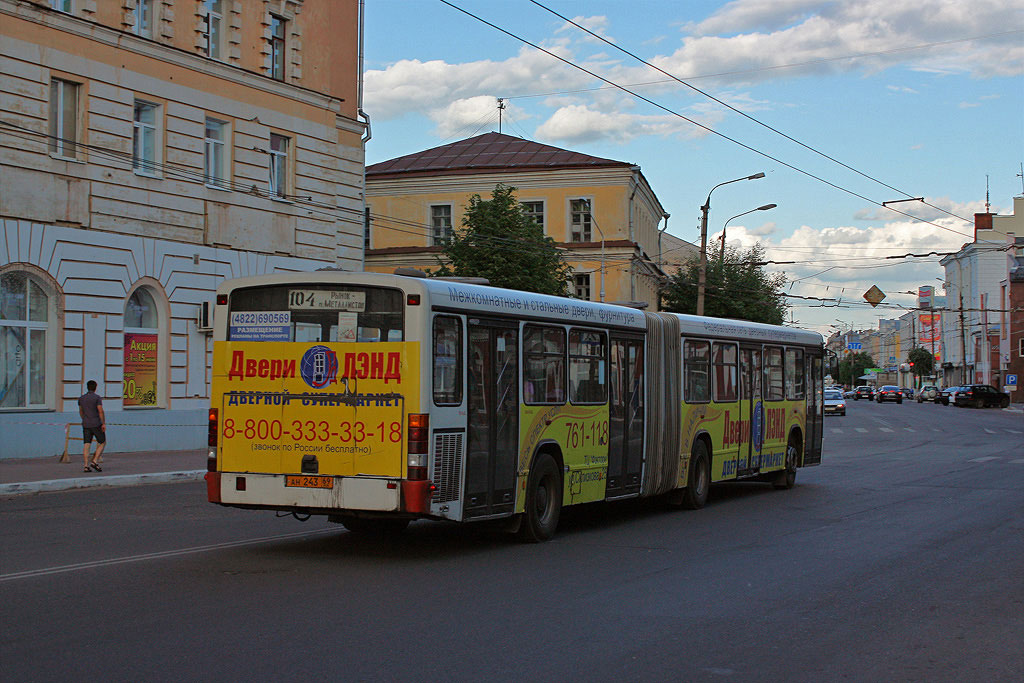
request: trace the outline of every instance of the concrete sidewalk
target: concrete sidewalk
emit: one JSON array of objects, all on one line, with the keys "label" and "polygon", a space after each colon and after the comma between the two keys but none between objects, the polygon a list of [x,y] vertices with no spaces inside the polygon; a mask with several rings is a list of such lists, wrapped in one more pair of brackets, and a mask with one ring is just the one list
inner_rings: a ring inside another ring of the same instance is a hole
[{"label": "concrete sidewalk", "polygon": [[110,487],[182,481],[200,481],[205,473],[207,448],[192,450],[156,451],[127,453],[105,452],[101,464],[102,472],[83,473],[82,451],[69,455],[70,462],[59,462],[59,457],[0,459],[0,496],[4,496],[92,487]]}]

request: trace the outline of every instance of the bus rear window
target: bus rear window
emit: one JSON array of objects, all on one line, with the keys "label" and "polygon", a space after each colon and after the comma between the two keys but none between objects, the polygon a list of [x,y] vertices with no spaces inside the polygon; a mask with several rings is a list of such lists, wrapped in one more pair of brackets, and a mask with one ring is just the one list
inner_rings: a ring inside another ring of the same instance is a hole
[{"label": "bus rear window", "polygon": [[227,340],[232,341],[360,342],[404,341],[404,296],[400,290],[326,283],[281,285],[238,289],[233,292],[229,304],[229,318]]}]

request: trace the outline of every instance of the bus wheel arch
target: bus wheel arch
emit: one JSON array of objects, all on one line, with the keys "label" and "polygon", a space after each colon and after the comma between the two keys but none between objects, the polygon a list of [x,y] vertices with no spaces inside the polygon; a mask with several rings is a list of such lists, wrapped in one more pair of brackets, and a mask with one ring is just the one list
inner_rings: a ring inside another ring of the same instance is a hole
[{"label": "bus wheel arch", "polygon": [[776,474],[772,482],[775,489],[791,489],[795,484],[797,469],[800,465],[802,459],[804,442],[802,433],[799,427],[794,427],[791,431],[788,439],[785,454],[784,469]]},{"label": "bus wheel arch", "polygon": [[712,450],[710,438],[707,433],[702,433],[695,438],[691,448],[691,453],[687,476],[687,486],[681,490],[679,504],[686,509],[701,509],[706,503],[709,492],[711,480],[711,466]]},{"label": "bus wheel arch", "polygon": [[533,457],[527,479],[524,510],[519,527],[519,535],[522,540],[535,543],[550,540],[553,536],[557,527],[563,502],[563,468],[561,450],[553,444],[544,444],[538,448]]}]

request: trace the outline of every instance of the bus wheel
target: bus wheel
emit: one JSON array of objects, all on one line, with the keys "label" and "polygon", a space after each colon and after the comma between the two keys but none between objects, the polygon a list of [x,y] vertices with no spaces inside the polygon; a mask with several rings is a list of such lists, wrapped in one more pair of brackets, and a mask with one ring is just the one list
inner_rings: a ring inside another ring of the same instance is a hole
[{"label": "bus wheel", "polygon": [[705,441],[699,440],[694,445],[692,451],[687,486],[683,493],[682,506],[688,509],[701,509],[707,501],[710,485],[710,461]]},{"label": "bus wheel", "polygon": [[800,450],[798,442],[795,437],[791,437],[790,441],[787,447],[786,456],[785,469],[777,474],[773,482],[774,489],[791,489],[795,485],[797,465],[799,458]]},{"label": "bus wheel", "polygon": [[363,518],[345,515],[338,520],[348,531],[358,534],[385,536],[401,534],[408,526],[411,520],[404,518],[381,518],[377,519],[369,518]]},{"label": "bus wheel", "polygon": [[561,477],[555,460],[546,453],[539,453],[536,458],[528,478],[524,514],[519,532],[522,540],[533,543],[546,541],[553,537],[559,520],[562,503],[562,494]]}]

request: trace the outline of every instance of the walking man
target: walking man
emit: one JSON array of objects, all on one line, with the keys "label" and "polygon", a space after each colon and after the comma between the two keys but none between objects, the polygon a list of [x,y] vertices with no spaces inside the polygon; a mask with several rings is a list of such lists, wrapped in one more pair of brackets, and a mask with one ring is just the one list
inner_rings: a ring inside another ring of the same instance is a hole
[{"label": "walking man", "polygon": [[[98,471],[103,471],[99,464],[106,440],[105,433],[105,415],[101,398],[95,393],[97,382],[90,379],[87,383],[87,393],[78,398],[79,410],[82,421],[84,447],[83,451],[84,465],[84,472]],[[97,442],[96,450],[91,461],[89,457],[90,446],[94,436]]]}]

